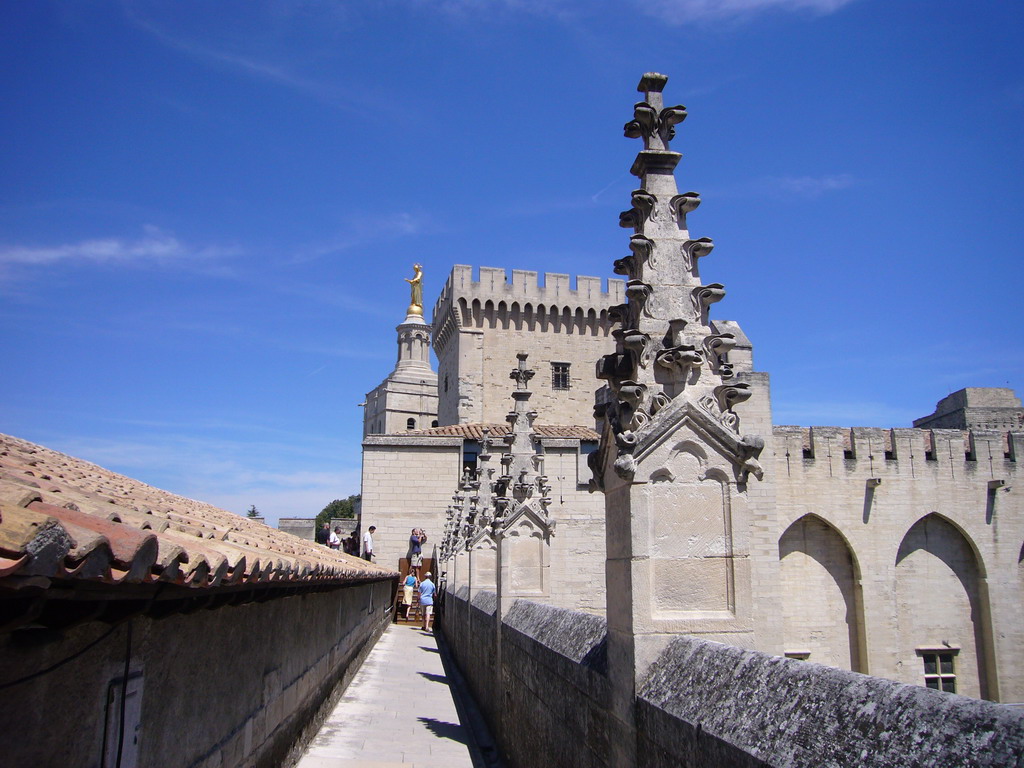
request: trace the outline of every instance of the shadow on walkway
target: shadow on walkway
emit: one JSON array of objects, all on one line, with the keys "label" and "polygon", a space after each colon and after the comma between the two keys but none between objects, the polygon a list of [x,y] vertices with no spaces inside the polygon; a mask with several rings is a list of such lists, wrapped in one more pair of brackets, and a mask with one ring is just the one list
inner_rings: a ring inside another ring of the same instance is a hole
[{"label": "shadow on walkway", "polygon": [[470,743],[466,729],[462,725],[443,721],[427,717],[419,717],[418,720],[432,733],[439,738],[452,740],[464,744],[469,745]]},{"label": "shadow on walkway", "polygon": [[446,675],[440,675],[432,673],[426,672],[418,672],[419,675],[433,682],[441,683],[445,685],[449,685],[448,679]]}]

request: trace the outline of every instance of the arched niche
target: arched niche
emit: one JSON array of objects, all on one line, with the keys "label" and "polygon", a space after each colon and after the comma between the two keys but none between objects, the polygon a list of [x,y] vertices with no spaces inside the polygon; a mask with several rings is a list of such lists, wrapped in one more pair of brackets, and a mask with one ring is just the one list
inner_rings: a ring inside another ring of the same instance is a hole
[{"label": "arched niche", "polygon": [[509,595],[520,596],[541,595],[545,593],[546,542],[543,530],[529,516],[525,515],[504,531],[502,562],[508,561]]},{"label": "arched niche", "polygon": [[856,558],[846,539],[831,525],[817,515],[807,514],[791,524],[779,539],[780,574],[782,591],[784,649],[788,655],[835,667],[861,672],[868,671],[862,659],[863,629],[862,605],[859,592],[860,573]]},{"label": "arched niche", "polygon": [[470,549],[469,558],[470,582],[473,589],[495,590],[497,582],[497,545],[489,536],[485,536],[474,543]]},{"label": "arched niche", "polygon": [[918,520],[907,532],[901,542],[896,556],[894,596],[896,601],[896,615],[900,680],[921,685],[934,681],[925,668],[929,648],[935,653],[951,654],[956,693],[977,697],[987,697],[989,689],[985,663],[988,612],[982,594],[983,565],[972,542],[956,525],[937,513],[931,513]]},{"label": "arched niche", "polygon": [[730,483],[726,472],[715,466],[709,466],[709,458],[702,445],[685,439],[673,447],[662,466],[653,471],[645,491],[648,501],[648,531],[652,586],[652,611],[655,618],[729,618],[735,614],[735,556],[733,539]]}]

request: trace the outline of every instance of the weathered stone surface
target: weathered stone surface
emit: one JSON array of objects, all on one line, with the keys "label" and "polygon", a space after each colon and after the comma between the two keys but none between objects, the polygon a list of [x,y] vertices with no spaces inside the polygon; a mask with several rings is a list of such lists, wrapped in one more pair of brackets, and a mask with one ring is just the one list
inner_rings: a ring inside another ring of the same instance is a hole
[{"label": "weathered stone surface", "polygon": [[[1024,713],[1010,707],[688,637],[675,638],[651,667],[633,703],[636,714],[636,765],[645,768],[811,768],[834,766],[893,768],[908,766],[1020,766],[1024,748]],[[463,595],[448,597],[443,631],[486,714],[508,762],[514,766],[608,766],[620,736],[608,707],[611,681],[604,673],[604,619],[520,600],[511,607],[502,626],[503,665],[496,671],[487,639],[494,636],[493,617],[473,609],[478,626],[471,637],[459,631],[468,606]],[[482,605],[494,605],[494,595],[481,592],[475,600]]]},{"label": "weathered stone surface", "polygon": [[1024,749],[1024,714],[1013,708],[805,662],[800,662],[682,636],[674,640],[652,667],[638,692],[638,755],[648,743],[654,752],[671,756],[667,763],[657,759],[642,765],[697,765],[848,766],[1019,766]]},{"label": "weathered stone surface", "polygon": [[597,671],[603,671],[604,655],[602,651],[606,636],[606,621],[599,617],[523,600],[516,600],[504,620],[508,626],[547,648]]}]

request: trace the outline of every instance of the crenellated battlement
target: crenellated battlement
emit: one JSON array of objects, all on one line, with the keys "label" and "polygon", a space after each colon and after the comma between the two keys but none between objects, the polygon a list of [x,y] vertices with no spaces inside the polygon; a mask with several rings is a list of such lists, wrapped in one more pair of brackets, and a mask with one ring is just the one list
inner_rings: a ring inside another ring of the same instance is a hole
[{"label": "crenellated battlement", "polygon": [[577,276],[573,288],[570,274],[544,273],[543,285],[536,271],[512,270],[510,280],[505,268],[479,267],[479,279],[473,280],[474,267],[455,264],[434,307],[433,320],[434,346],[442,349],[456,329],[478,328],[496,328],[597,336],[607,336],[615,324],[609,315],[609,308],[624,301],[625,280],[610,278],[603,287],[602,277]]},{"label": "crenellated battlement", "polygon": [[[913,462],[947,465],[961,464],[976,470],[982,465],[998,476],[998,470],[1014,470],[1024,462],[1024,432],[991,430],[838,427],[820,426],[774,426],[773,431],[776,457],[789,461],[791,467],[798,461],[819,462],[828,461],[833,468],[858,469],[862,466],[882,472],[898,463]],[[857,462],[851,465],[840,462]]]}]

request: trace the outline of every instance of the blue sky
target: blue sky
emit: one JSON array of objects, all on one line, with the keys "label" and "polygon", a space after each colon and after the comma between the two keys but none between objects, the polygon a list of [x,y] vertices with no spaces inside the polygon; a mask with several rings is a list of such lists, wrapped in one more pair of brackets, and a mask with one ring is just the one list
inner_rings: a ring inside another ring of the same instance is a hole
[{"label": "blue sky", "polygon": [[164,488],[241,512],[253,503],[270,517],[314,515],[329,500],[358,492],[362,397],[391,370],[413,261],[423,262],[429,304],[454,263],[607,276],[629,239],[616,220],[636,182],[627,172],[639,145],[622,137],[643,71],[668,73],[667,99],[690,109],[676,140],[679,186],[703,193],[690,230],[717,243],[701,275],[728,288],[712,315],[739,321],[755,344],[755,364],[772,375],[775,423],[904,426],[963,385],[1024,387],[1020,226],[1024,171],[1024,4],[989,0],[974,4],[937,0],[402,0],[334,1],[40,0],[0,5],[0,129],[5,150],[0,156],[0,430],[73,454]]}]

